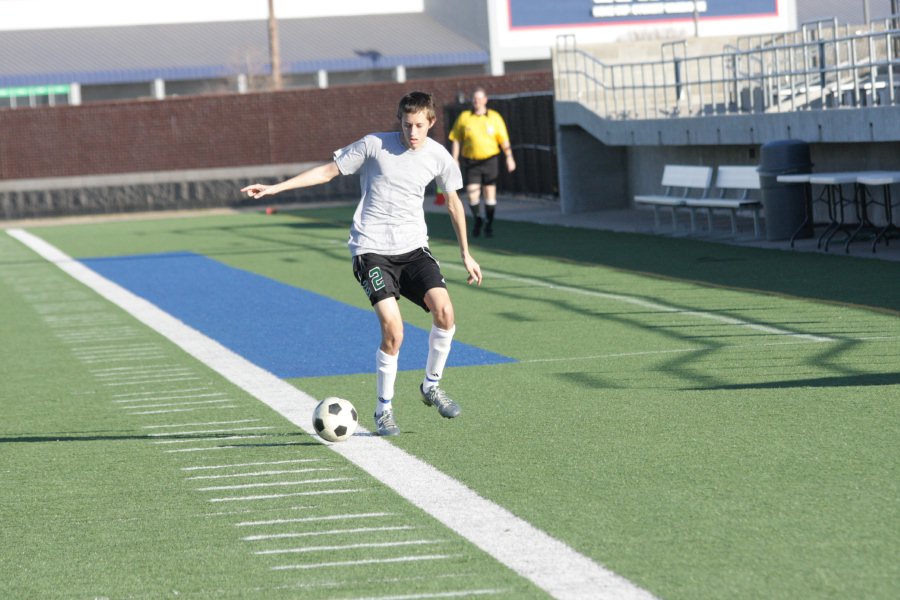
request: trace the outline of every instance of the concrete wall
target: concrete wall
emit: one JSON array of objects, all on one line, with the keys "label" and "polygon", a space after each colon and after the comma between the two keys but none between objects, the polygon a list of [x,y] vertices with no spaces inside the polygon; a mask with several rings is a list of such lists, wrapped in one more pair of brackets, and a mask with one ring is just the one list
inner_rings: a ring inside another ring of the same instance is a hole
[{"label": "concrete wall", "polygon": [[64,215],[104,214],[167,210],[192,210],[217,207],[246,207],[304,202],[312,202],[354,199],[359,196],[359,176],[339,177],[325,185],[286,192],[261,201],[251,200],[239,193],[241,188],[255,182],[274,183],[292,176],[316,163],[292,164],[223,169],[190,170],[28,180],[0,181],[0,219],[37,218]]},{"label": "concrete wall", "polygon": [[[580,104],[559,101],[555,105],[559,151],[558,157],[563,211],[571,212],[620,208],[631,205],[634,194],[659,192],[661,176],[665,164],[710,165],[759,165],[760,148],[767,142],[798,138],[809,143],[813,169],[819,172],[857,170],[900,170],[900,107],[846,109],[773,114],[714,116],[649,120],[603,120]],[[607,173],[609,186],[598,188],[595,181],[599,173]]]},{"label": "concrete wall", "polygon": [[769,141],[785,139],[802,139],[810,143],[860,143],[900,141],[900,106],[869,107],[798,111],[788,113],[721,115],[659,119],[614,120],[601,118],[584,106],[573,102],[556,102],[555,109],[557,123],[563,125],[579,125],[608,145],[692,146],[697,145],[760,145]]},{"label": "concrete wall", "polygon": [[665,164],[706,165],[712,166],[727,165],[758,165],[759,147],[735,146],[692,146],[688,147],[668,146],[635,146],[627,148],[626,158],[627,196],[624,203],[627,207],[633,205],[631,198],[637,194],[652,194],[661,192],[660,183]]},{"label": "concrete wall", "polygon": [[490,48],[490,34],[487,10],[487,4],[485,0],[454,0],[450,3],[446,0],[424,0],[424,12],[439,23],[474,42],[483,48]]},{"label": "concrete wall", "polygon": [[580,127],[572,126],[562,126],[557,129],[557,142],[560,200],[560,209],[563,214],[571,214],[596,209],[598,202],[604,208],[624,208],[628,206],[629,182],[627,174],[627,153],[625,148],[605,145]]}]

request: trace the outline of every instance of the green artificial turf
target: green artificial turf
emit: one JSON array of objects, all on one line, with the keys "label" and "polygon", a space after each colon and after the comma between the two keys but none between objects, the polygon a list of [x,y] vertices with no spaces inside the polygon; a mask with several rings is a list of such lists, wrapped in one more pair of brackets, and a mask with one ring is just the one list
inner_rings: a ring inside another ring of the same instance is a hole
[{"label": "green artificial turf", "polygon": [[[696,241],[501,222],[496,238],[474,240],[472,251],[487,275],[481,288],[466,286],[446,215],[428,215],[433,249],[442,263],[457,313],[457,340],[514,357],[518,363],[447,369],[443,384],[463,406],[463,416],[448,422],[420,403],[416,389],[421,373],[400,372],[395,406],[403,434],[393,442],[661,598],[892,598],[900,587],[900,453],[900,264],[875,260],[735,247]],[[430,533],[451,540],[459,565],[394,565],[387,576],[370,567],[329,573],[331,585],[301,573],[273,576],[234,534],[234,519],[203,517],[204,501],[178,474],[178,462],[147,443],[134,420],[109,409],[110,397],[38,314],[16,281],[33,272],[78,292],[78,287],[9,239],[3,239],[0,290],[10,318],[4,323],[10,391],[4,401],[3,476],[15,483],[0,493],[5,532],[11,517],[15,554],[4,554],[0,591],[42,590],[51,596],[75,582],[75,595],[157,597],[179,582],[199,596],[296,595],[341,598],[448,590],[463,575],[476,588],[502,590],[498,597],[542,597],[541,593],[372,481],[353,502],[361,510],[386,504]],[[352,276],[345,240],[352,208],[340,207],[267,215],[255,214],[36,228],[32,231],[76,258],[187,250],[361,307],[369,305]],[[302,453],[352,469],[250,397],[241,397],[239,412],[275,425],[284,443],[245,450],[263,460]],[[316,397],[338,395],[354,401],[366,425],[374,402],[374,375],[292,379],[293,384]],[[196,369],[217,389],[229,386],[110,306],[114,323],[130,324],[165,348],[166,361]],[[412,324],[428,328],[429,316],[406,302],[403,315]],[[135,573],[119,586],[111,572],[128,563]],[[398,579],[390,589],[376,580]]]}]

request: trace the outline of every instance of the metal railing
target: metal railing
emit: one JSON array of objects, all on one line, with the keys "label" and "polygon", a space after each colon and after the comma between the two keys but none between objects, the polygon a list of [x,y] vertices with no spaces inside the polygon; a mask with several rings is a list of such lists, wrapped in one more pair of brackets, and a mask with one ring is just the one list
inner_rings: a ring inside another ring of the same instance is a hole
[{"label": "metal railing", "polygon": [[798,31],[766,36],[744,36],[715,55],[688,56],[687,41],[662,43],[660,59],[642,62],[607,64],[577,46],[573,35],[558,36],[553,58],[556,100],[580,102],[606,119],[650,119],[718,114],[774,113],[807,110],[825,110],[869,106],[892,106],[900,104],[900,20],[895,16],[859,29],[840,25],[834,20],[804,24]]}]

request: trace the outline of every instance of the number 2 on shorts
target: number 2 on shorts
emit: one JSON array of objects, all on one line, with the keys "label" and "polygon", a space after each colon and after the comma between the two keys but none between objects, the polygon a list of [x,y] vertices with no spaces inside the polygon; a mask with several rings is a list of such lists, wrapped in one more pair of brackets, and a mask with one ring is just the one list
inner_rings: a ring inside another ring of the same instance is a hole
[{"label": "number 2 on shorts", "polygon": [[377,291],[383,289],[385,285],[384,282],[383,275],[379,267],[373,267],[368,274],[369,278],[373,291]]}]

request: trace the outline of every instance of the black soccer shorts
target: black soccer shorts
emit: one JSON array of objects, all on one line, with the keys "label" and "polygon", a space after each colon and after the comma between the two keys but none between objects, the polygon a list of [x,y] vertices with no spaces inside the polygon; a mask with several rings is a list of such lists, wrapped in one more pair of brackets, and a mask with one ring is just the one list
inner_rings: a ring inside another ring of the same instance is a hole
[{"label": "black soccer shorts", "polygon": [[429,310],[425,303],[425,294],[431,289],[438,287],[446,288],[446,283],[440,271],[440,265],[426,246],[404,254],[391,256],[368,253],[353,257],[353,268],[354,274],[373,305],[386,298],[393,297],[398,299],[402,296],[422,307],[427,312]]}]

